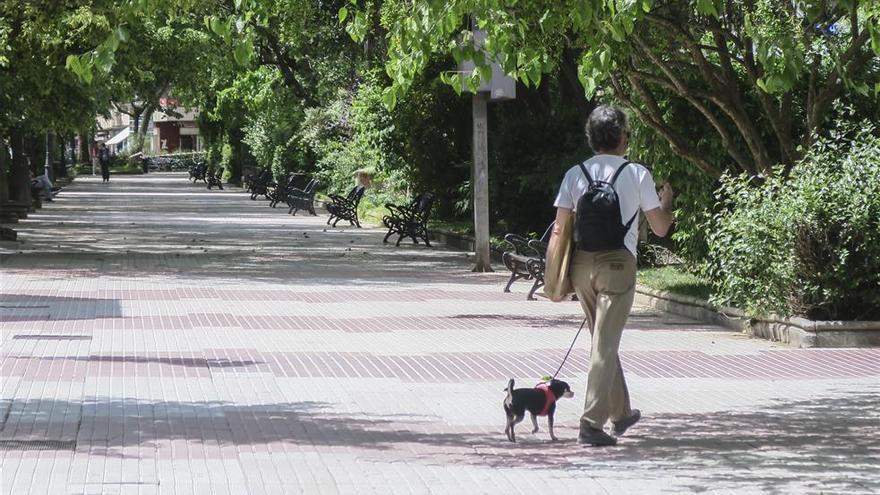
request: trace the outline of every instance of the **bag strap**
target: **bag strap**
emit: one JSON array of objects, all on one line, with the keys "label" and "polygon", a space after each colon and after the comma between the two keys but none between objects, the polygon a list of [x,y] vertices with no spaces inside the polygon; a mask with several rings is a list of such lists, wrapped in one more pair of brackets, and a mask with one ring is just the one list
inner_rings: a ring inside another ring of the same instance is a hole
[{"label": "bag strap", "polygon": [[631,227],[639,212],[638,207],[637,209],[633,216],[632,217],[625,225],[626,230],[628,231]]},{"label": "bag strap", "polygon": [[621,173],[628,165],[632,163],[631,161],[626,161],[617,169],[611,179],[610,184],[613,186],[617,179]]},{"label": "bag strap", "polygon": [[594,187],[593,186],[593,181],[591,177],[583,163],[580,163],[579,166],[583,173],[586,177],[588,181],[590,188]]},{"label": "bag strap", "polygon": [[[621,173],[626,167],[632,163],[631,161],[626,161],[618,168],[612,178],[611,183],[612,187]],[[628,231],[639,213],[639,209],[637,207],[636,211],[632,217],[625,225],[626,230]]]}]

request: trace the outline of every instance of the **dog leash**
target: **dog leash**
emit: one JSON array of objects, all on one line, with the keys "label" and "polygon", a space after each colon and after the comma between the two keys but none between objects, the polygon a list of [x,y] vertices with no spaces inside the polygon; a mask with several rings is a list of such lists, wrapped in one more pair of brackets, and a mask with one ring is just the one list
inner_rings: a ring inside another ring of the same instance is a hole
[{"label": "dog leash", "polygon": [[553,375],[551,379],[555,379],[563,367],[572,350],[574,345],[576,342],[579,335],[584,327],[587,320],[586,315],[576,334],[574,338],[559,367]]}]

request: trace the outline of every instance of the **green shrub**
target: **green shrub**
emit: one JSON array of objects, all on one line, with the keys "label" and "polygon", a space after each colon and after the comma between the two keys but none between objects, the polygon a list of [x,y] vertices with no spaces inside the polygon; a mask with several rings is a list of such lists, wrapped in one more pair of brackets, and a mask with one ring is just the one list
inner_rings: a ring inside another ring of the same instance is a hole
[{"label": "green shrub", "polygon": [[716,218],[716,227],[709,237],[709,274],[715,287],[715,302],[738,304],[756,314],[802,315],[814,319],[880,319],[880,140],[868,127],[853,138],[819,143],[792,169],[788,177],[780,170],[757,187],[747,177],[726,177],[719,192],[721,211]]},{"label": "green shrub", "polygon": [[228,142],[224,142],[220,148],[219,159],[219,167],[224,170],[223,175],[224,180],[228,180],[228,179],[232,174],[232,169],[233,151],[232,147]]}]

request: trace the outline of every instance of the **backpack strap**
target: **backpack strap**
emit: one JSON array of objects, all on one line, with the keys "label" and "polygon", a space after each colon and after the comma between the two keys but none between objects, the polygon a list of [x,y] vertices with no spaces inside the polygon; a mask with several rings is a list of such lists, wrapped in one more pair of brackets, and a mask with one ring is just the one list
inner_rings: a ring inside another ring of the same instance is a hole
[{"label": "backpack strap", "polygon": [[639,212],[638,207],[636,211],[634,214],[631,218],[625,225],[627,232],[631,227],[631,226],[638,215]]},{"label": "backpack strap", "polygon": [[628,165],[632,163],[631,161],[626,161],[617,169],[611,179],[610,184],[613,186],[617,179],[621,173]]},{"label": "backpack strap", "polygon": [[579,166],[583,173],[586,177],[588,181],[590,187],[592,188],[593,184],[593,181],[591,177],[583,163],[580,163]]},{"label": "backpack strap", "polygon": [[[612,178],[610,183],[612,187],[621,173],[626,167],[632,163],[631,161],[626,161],[617,169]],[[639,211],[637,207],[636,211],[629,221],[625,225],[625,227],[628,231],[636,218],[637,218]]]}]

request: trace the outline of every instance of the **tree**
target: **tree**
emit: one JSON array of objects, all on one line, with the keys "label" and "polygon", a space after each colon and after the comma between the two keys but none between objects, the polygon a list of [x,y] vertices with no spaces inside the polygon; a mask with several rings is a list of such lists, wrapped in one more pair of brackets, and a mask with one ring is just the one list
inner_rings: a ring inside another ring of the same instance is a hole
[{"label": "tree", "polygon": [[86,85],[66,68],[67,57],[99,44],[110,32],[108,16],[95,11],[103,9],[103,2],[72,2],[30,1],[24,2],[1,0],[0,7],[4,13],[0,18],[0,138],[12,149],[13,159],[10,167],[9,198],[20,204],[30,204],[28,172],[42,166],[45,154],[51,152],[45,145],[47,133],[70,134],[89,128],[94,124],[94,116],[106,94],[103,87]]},{"label": "tree", "polygon": [[149,119],[155,110],[160,109],[160,99],[171,91],[185,93],[196,86],[204,84],[203,76],[209,65],[220,59],[209,35],[201,29],[205,27],[192,16],[171,16],[163,12],[156,12],[151,15],[135,14],[127,24],[126,42],[119,45],[114,56],[116,62],[108,77],[112,95],[113,105],[117,110],[130,116],[133,122],[134,144],[131,151],[140,151],[149,125]]},{"label": "tree", "polygon": [[[556,69],[566,52],[574,50],[579,61],[579,76],[588,94],[611,93],[667,141],[674,151],[704,173],[715,178],[725,170],[765,173],[777,162],[790,167],[800,156],[799,146],[808,146],[827,122],[828,110],[836,99],[847,92],[877,101],[874,93],[880,92],[880,4],[855,0],[840,1],[710,0],[634,0],[630,1],[572,0],[521,2],[510,0],[387,0],[377,11],[371,1],[360,7],[352,17],[347,9],[339,11],[357,40],[367,35],[371,27],[370,15],[377,15],[388,34],[388,72],[392,80],[385,99],[392,106],[436,53],[451,54],[456,60],[473,59],[477,67],[472,75],[451,72],[443,78],[456,89],[488,76],[486,58],[474,51],[464,19],[473,18],[487,34],[486,50],[508,73],[528,85],[538,86],[545,74]],[[682,135],[664,111],[671,100],[682,101],[701,117],[721,143],[728,157],[727,163],[713,163],[706,160],[707,151],[691,136]]]}]

